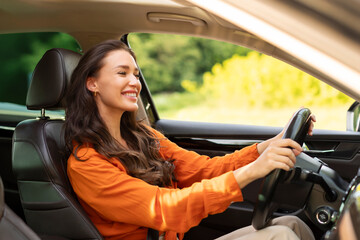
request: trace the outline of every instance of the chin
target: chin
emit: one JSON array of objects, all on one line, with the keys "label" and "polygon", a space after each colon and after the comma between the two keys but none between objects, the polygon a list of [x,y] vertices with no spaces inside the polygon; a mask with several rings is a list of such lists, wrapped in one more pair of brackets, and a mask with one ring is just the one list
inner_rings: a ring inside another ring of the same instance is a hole
[{"label": "chin", "polygon": [[134,106],[129,107],[126,111],[130,112],[134,112],[138,110],[138,105]]}]

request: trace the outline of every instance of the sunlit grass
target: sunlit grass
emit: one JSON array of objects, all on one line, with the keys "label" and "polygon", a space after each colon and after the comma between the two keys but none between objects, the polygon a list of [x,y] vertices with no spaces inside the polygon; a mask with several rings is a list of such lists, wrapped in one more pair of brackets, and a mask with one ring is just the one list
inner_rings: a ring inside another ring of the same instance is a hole
[{"label": "sunlit grass", "polygon": [[[183,94],[179,93],[167,94],[155,95],[154,98],[160,118],[167,119],[210,122],[227,123],[244,124],[268,126],[284,126],[291,117],[294,112],[301,106],[292,106],[281,108],[252,107],[244,106],[240,103],[229,103],[217,101],[204,101],[199,95],[187,93]],[[345,105],[325,106],[304,106],[311,109],[317,119],[315,126],[316,129],[346,130],[346,112],[350,105]]]}]

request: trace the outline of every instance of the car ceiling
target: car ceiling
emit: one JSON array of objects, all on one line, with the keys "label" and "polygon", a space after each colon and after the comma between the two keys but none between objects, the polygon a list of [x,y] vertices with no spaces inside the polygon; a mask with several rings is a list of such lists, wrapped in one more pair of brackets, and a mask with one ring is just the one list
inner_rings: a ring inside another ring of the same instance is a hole
[{"label": "car ceiling", "polygon": [[[225,17],[226,13],[220,14],[200,5],[196,6],[196,0],[101,0],[0,0],[0,33],[33,32],[42,32],[57,31],[67,33],[75,37],[84,50],[97,43],[110,38],[118,38],[124,34],[134,32],[170,33],[204,37],[225,41],[241,45],[278,58],[299,68],[330,84],[356,99],[360,101],[360,64],[356,64],[360,58],[359,24],[355,24],[357,29],[351,23],[358,20],[360,16],[353,14],[344,20],[337,15],[333,5],[332,11],[323,11],[322,6],[306,0],[300,1],[287,1],[295,4],[280,5],[282,1],[273,1],[272,5],[298,14],[297,8],[309,8],[323,19],[335,19],[336,23],[353,36],[350,36],[343,31],[335,36],[331,29],[322,26],[322,34],[317,34],[323,37],[327,35],[335,39],[324,47],[334,48],[340,53],[346,54],[345,64],[357,73],[352,79],[351,84],[356,83],[359,87],[352,88],[341,83],[344,79],[335,79],[323,70],[318,68],[298,57],[294,53],[270,40],[260,33],[246,28],[246,24],[238,24]],[[246,1],[229,0],[222,1],[218,2],[225,2],[263,19],[269,23],[276,22],[277,26],[299,38],[308,41],[312,39],[310,31],[304,35],[297,33],[292,33],[291,29],[287,29],[287,24],[281,18],[277,19],[278,15],[274,9],[264,5],[259,1],[251,1],[255,4],[245,4]],[[307,20],[306,24],[319,24],[318,19],[312,18],[303,19]],[[313,41],[315,47],[324,48],[322,41]],[[207,6],[212,0],[202,1]],[[342,8],[337,7],[336,9],[348,12]],[[334,44],[338,40],[344,44]],[[344,56],[334,56],[344,60]],[[357,13],[356,8],[351,8],[353,12]]]},{"label": "car ceiling", "polygon": [[[237,38],[242,35],[248,38],[254,38],[254,36],[247,34],[233,25],[229,24],[197,7],[191,6],[188,4],[179,4],[170,0],[154,0],[150,1],[146,0],[129,1],[115,0],[74,0],[2,0],[0,3],[0,33],[23,32],[46,31],[59,31],[68,33],[76,37],[85,50],[95,42],[97,42],[112,36],[117,37],[129,32],[141,32],[174,33],[222,39],[231,42],[236,42]],[[192,20],[200,22],[204,22],[201,26],[192,24]],[[150,16],[155,14],[164,14],[157,19]],[[181,18],[185,16],[191,19],[187,21]]]}]

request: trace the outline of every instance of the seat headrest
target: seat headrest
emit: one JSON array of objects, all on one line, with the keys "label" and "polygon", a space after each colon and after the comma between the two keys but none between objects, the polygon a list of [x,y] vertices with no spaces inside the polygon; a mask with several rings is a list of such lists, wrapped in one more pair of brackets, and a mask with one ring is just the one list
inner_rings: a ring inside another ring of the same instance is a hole
[{"label": "seat headrest", "polygon": [[67,86],[69,86],[71,75],[78,63],[81,57],[81,54],[65,49],[55,48],[47,51],[43,56],[37,65],[33,73],[31,83],[27,94],[26,105],[29,110],[51,109],[60,109],[64,107],[63,100]]}]

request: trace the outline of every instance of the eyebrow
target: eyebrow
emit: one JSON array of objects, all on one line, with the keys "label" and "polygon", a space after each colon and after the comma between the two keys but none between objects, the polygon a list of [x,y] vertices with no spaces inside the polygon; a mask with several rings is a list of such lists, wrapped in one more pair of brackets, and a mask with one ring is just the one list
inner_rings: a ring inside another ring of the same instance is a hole
[{"label": "eyebrow", "polygon": [[[113,68],[115,69],[120,68],[129,69],[131,68],[127,65],[119,65]],[[136,67],[135,66],[135,71],[139,71],[140,70]]]}]

